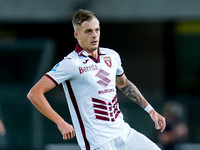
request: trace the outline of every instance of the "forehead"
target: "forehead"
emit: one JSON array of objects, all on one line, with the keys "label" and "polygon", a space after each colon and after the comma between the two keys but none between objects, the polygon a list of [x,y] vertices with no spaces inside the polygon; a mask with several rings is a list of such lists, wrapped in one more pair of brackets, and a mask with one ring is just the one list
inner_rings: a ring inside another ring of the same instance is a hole
[{"label": "forehead", "polygon": [[99,28],[99,22],[97,18],[94,18],[88,21],[84,21],[81,25],[81,27],[80,25],[81,29],[92,29]]}]

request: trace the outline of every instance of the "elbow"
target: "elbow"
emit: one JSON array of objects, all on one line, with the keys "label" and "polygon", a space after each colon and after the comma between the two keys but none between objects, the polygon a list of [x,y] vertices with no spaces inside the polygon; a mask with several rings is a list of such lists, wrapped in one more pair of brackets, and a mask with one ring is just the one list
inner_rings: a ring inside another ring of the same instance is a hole
[{"label": "elbow", "polygon": [[31,102],[32,96],[32,94],[30,90],[28,94],[27,93],[27,97]]},{"label": "elbow", "polygon": [[119,84],[117,84],[118,89],[120,89],[120,90],[129,85],[128,81],[126,81],[128,80],[124,81]]},{"label": "elbow", "polygon": [[31,98],[31,95],[30,90],[28,94],[27,93],[27,97],[30,101]]},{"label": "elbow", "polygon": [[34,103],[35,95],[33,91],[34,90],[30,90],[28,94],[27,93],[27,98],[33,103]]}]

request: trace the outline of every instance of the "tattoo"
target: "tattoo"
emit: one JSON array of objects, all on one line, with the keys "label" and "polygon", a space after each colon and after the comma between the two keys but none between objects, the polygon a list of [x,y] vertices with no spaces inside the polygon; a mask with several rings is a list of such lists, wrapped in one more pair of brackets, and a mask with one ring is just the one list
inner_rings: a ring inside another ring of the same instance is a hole
[{"label": "tattoo", "polygon": [[142,96],[140,92],[134,84],[128,80],[126,81],[130,84],[126,86],[122,88],[121,87],[121,91],[129,98],[138,104],[139,106],[144,107],[142,103],[143,99],[142,101]]}]

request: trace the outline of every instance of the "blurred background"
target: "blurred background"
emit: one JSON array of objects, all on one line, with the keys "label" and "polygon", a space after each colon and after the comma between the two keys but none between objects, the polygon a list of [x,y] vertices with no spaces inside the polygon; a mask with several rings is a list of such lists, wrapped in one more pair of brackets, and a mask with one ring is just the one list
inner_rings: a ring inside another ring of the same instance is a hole
[{"label": "blurred background", "polygon": [[[122,64],[124,68],[126,75],[139,89],[144,96],[160,114],[162,114],[167,118],[168,114],[174,115],[177,120],[172,123],[170,122],[164,135],[176,134],[167,132],[173,131],[173,126],[183,125],[181,129],[175,129],[175,131],[186,131],[180,136],[184,139],[175,139],[171,144],[168,137],[164,137],[155,130],[154,125],[147,113],[133,102],[128,99],[119,91],[118,96],[120,107],[124,115],[124,119],[134,128],[147,136],[162,147],[167,150],[166,145],[175,145],[172,149],[186,150],[186,145],[194,145],[190,150],[199,149],[198,144],[200,141],[200,125],[199,121],[200,115],[198,111],[200,106],[200,9],[200,0],[195,0],[191,1],[185,0],[122,0],[44,0],[0,0],[0,113],[0,150],[47,150],[49,145],[54,144],[77,144],[76,138],[63,142],[62,137],[55,124],[43,116],[35,109],[26,96],[31,87],[48,71],[65,56],[75,48],[77,42],[73,35],[73,28],[71,24],[71,17],[80,8],[91,10],[96,14],[101,24],[101,39],[100,46],[115,49],[121,56]],[[53,90],[45,95],[52,106],[65,120],[71,123],[71,121],[65,97],[61,86],[58,86]],[[174,102],[178,105],[165,106],[170,102]],[[183,144],[179,143],[186,144],[183,149]]]}]

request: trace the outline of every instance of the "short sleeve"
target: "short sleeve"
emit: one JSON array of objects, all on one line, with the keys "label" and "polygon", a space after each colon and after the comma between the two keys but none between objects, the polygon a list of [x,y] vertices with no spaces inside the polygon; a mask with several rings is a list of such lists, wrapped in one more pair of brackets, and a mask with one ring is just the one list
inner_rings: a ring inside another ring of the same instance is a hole
[{"label": "short sleeve", "polygon": [[116,75],[119,76],[121,76],[124,72],[124,70],[122,66],[121,59],[118,53],[116,53],[116,57],[117,67]]},{"label": "short sleeve", "polygon": [[64,59],[54,66],[52,70],[46,73],[46,76],[50,78],[52,80],[57,84],[59,84],[63,82],[72,78],[75,74],[76,65],[73,59],[69,58],[66,58]]}]

